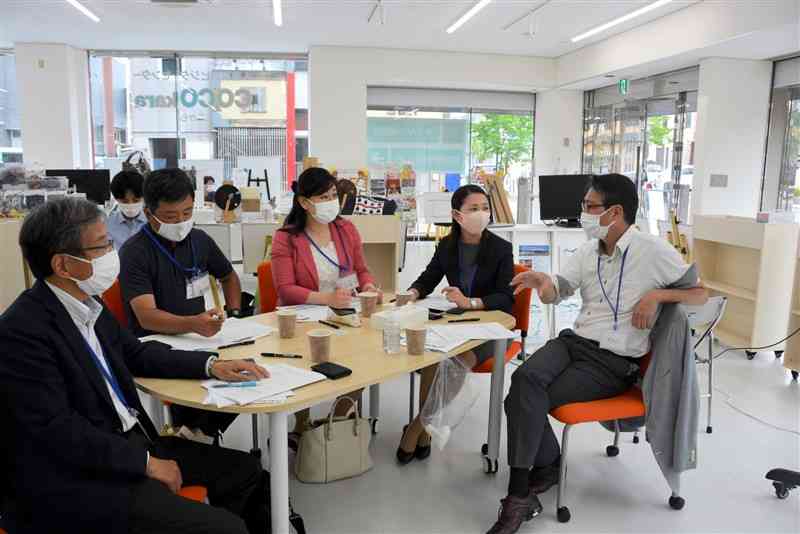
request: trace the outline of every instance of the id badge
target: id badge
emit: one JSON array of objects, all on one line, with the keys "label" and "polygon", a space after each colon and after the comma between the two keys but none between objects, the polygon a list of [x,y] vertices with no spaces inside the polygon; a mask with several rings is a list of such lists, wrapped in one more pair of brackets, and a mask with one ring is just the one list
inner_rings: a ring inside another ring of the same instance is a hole
[{"label": "id badge", "polygon": [[348,290],[358,289],[358,279],[355,273],[351,273],[347,275],[339,277],[337,280],[336,287],[341,288]]},{"label": "id badge", "polygon": [[203,297],[206,291],[210,289],[210,283],[208,274],[205,273],[197,277],[193,278],[187,282],[187,299],[191,299],[201,297]]}]

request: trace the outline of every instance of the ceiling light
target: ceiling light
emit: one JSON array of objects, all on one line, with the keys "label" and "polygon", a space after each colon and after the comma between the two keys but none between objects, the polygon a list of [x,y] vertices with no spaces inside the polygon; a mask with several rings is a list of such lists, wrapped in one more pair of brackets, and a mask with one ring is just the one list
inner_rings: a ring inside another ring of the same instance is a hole
[{"label": "ceiling light", "polygon": [[273,8],[273,12],[274,24],[279,27],[283,25],[282,12],[282,0],[272,0]]},{"label": "ceiling light", "polygon": [[100,22],[100,18],[98,17],[91,11],[77,0],[66,0],[67,4],[68,3],[77,9],[87,17],[96,23]]},{"label": "ceiling light", "polygon": [[571,39],[573,43],[580,41],[603,31],[644,14],[651,11],[659,8],[672,2],[672,0],[659,0],[648,5],[620,17],[590,30]]},{"label": "ceiling light", "polygon": [[8,91],[6,89],[2,88],[0,88],[0,93],[8,93]]},{"label": "ceiling light", "polygon": [[475,15],[490,3],[493,0],[480,0],[468,11],[463,15],[454,23],[446,29],[446,33],[451,34],[454,32]]}]

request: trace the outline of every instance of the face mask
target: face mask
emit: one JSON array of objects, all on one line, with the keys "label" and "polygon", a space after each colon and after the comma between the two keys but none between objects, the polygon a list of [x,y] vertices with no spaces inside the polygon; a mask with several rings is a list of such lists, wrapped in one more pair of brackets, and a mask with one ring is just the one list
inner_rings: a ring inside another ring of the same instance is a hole
[{"label": "face mask", "polygon": [[600,214],[590,214],[582,211],[580,222],[583,229],[588,239],[605,239],[613,222],[607,226],[602,226],[600,223],[600,218],[609,211],[607,210]]},{"label": "face mask", "polygon": [[314,219],[323,224],[328,224],[334,221],[339,214],[340,209],[338,199],[331,199],[333,200],[316,203],[314,204],[315,210],[312,215]]},{"label": "face mask", "polygon": [[103,293],[113,285],[119,275],[120,267],[120,263],[118,253],[113,249],[101,257],[90,260],[70,255],[68,255],[72,258],[86,263],[90,263],[92,267],[92,275],[85,280],[69,279],[74,281],[82,291],[88,295],[93,296],[99,295]]},{"label": "face mask", "polygon": [[168,224],[161,221],[153,215],[154,219],[160,223],[160,226],[157,232],[159,235],[173,242],[179,242],[184,240],[190,233],[193,227],[193,217],[184,222]]},{"label": "face mask", "polygon": [[118,204],[120,212],[127,218],[132,219],[138,217],[142,210],[143,206],[143,202],[139,202],[135,203],[127,203],[129,204],[121,203]]},{"label": "face mask", "polygon": [[459,223],[463,229],[472,234],[481,234],[488,226],[490,218],[490,213],[487,211],[476,211],[465,213],[459,211],[462,217],[462,222]]}]

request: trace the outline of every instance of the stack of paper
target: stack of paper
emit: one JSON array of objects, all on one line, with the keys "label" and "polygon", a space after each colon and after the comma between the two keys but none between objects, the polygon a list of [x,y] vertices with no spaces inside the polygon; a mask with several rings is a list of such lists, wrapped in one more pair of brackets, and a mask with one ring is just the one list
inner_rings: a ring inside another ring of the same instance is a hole
[{"label": "stack of paper", "polygon": [[203,381],[202,385],[208,392],[204,403],[222,407],[260,403],[272,403],[283,402],[292,395],[294,389],[327,379],[322,374],[285,364],[276,363],[268,365],[262,365],[270,374],[269,378],[257,381],[256,386],[246,387],[240,387],[233,383],[216,380]]},{"label": "stack of paper", "polygon": [[447,300],[443,295],[432,294],[425,298],[417,301],[414,304],[421,306],[428,308],[428,309],[447,310],[458,307],[457,305]]},{"label": "stack of paper", "polygon": [[301,304],[303,305],[282,306],[277,309],[282,310],[289,310],[294,311],[297,315],[297,322],[315,322],[320,320],[324,320],[328,319],[329,307],[321,305]]},{"label": "stack of paper", "polygon": [[270,334],[277,329],[262,324],[254,320],[231,318],[225,320],[221,329],[214,337],[204,337],[194,333],[175,335],[152,335],[141,338],[142,341],[158,341],[170,345],[173,349],[182,350],[214,350],[222,346],[248,340],[261,338]]},{"label": "stack of paper", "polygon": [[484,340],[511,339],[516,337],[515,333],[507,329],[498,323],[471,323],[469,324],[433,325],[428,327],[426,339],[426,348],[431,351],[442,352],[449,352],[469,340]]}]

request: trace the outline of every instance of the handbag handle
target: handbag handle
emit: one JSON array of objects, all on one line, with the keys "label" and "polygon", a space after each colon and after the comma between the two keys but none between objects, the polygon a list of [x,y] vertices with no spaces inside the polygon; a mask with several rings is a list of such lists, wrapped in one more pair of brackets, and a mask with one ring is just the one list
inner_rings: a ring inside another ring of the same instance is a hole
[{"label": "handbag handle", "polygon": [[326,440],[331,442],[332,438],[331,434],[334,414],[336,408],[341,401],[348,401],[353,405],[356,416],[354,420],[353,431],[354,435],[358,437],[358,424],[360,417],[357,403],[352,398],[344,396],[336,400],[330,410],[325,430]]}]

